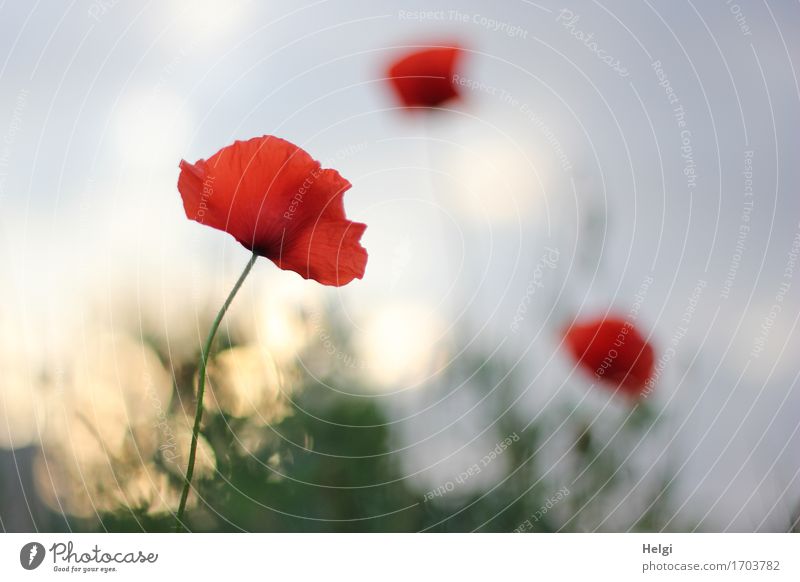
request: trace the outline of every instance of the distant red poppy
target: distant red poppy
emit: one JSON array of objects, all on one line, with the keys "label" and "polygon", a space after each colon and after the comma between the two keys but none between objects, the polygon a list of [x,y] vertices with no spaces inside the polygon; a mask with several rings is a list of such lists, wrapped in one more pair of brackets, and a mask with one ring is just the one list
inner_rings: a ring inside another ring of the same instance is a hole
[{"label": "distant red poppy", "polygon": [[567,347],[576,360],[599,380],[615,386],[623,393],[629,396],[636,397],[641,395],[654,371],[654,350],[631,324],[620,318],[611,317],[573,324],[564,335]]},{"label": "distant red poppy", "polygon": [[334,169],[325,169],[304,150],[282,139],[272,136],[264,136],[234,143],[222,149],[207,160],[199,160],[194,165],[181,160],[178,185],[187,217],[200,223],[228,232],[245,247],[271,260],[280,268],[295,271],[305,278],[327,285],[341,286],[364,275],[368,252],[358,243],[367,225],[346,220],[343,202],[344,193],[352,185]]},{"label": "distant red poppy", "polygon": [[449,100],[460,96],[453,78],[456,66],[463,52],[458,46],[440,46],[413,51],[390,64],[387,75],[402,104],[406,107],[437,107]]}]

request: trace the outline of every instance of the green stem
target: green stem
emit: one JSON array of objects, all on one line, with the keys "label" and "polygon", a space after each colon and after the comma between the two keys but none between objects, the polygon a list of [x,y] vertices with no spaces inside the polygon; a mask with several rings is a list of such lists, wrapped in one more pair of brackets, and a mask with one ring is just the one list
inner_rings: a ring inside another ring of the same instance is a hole
[{"label": "green stem", "polygon": [[203,401],[205,386],[207,363],[215,336],[223,318],[234,298],[258,258],[257,253],[253,254],[228,296],[213,322],[200,355],[198,386],[196,409],[187,469],[179,506],[176,516],[176,532],[180,532],[186,529],[183,522],[183,518],[190,489],[195,463],[199,434],[199,430],[203,413]]}]

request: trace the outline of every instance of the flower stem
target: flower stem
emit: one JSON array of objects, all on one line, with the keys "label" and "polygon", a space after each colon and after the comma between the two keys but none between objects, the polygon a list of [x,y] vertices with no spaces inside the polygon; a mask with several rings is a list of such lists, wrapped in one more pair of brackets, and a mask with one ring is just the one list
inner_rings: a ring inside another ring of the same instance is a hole
[{"label": "flower stem", "polygon": [[234,298],[258,258],[254,252],[215,318],[211,326],[200,356],[198,386],[196,409],[188,461],[184,484],[176,517],[176,533],[186,530],[183,519],[194,470],[199,434],[199,430],[203,413],[203,400],[205,387],[207,363],[215,336],[223,318]]}]

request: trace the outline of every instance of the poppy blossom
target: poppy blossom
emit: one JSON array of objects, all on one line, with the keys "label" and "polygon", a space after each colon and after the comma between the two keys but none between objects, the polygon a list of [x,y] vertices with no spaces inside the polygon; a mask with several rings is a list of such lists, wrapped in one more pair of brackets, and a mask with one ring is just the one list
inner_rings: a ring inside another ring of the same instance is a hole
[{"label": "poppy blossom", "polygon": [[578,363],[600,380],[616,387],[625,394],[632,397],[641,396],[654,370],[654,351],[652,347],[631,324],[622,318],[608,317],[609,318],[592,320],[582,323],[574,323],[566,332],[564,336],[566,346]]},{"label": "poppy blossom", "polygon": [[273,261],[280,268],[294,271],[307,279],[313,279],[325,285],[341,286],[364,275],[368,254],[359,241],[367,225],[348,220],[344,214],[343,195],[352,185],[335,170],[325,169],[304,150],[285,140],[272,136],[264,136],[234,143],[222,149],[207,160],[200,160],[193,164],[181,160],[178,185],[187,217],[198,222],[229,233],[246,248]]},{"label": "poppy blossom", "polygon": [[404,107],[438,107],[447,101],[458,97],[459,95],[454,79],[454,72],[463,52],[458,46],[438,46],[414,51],[396,60],[390,65],[387,76]]}]

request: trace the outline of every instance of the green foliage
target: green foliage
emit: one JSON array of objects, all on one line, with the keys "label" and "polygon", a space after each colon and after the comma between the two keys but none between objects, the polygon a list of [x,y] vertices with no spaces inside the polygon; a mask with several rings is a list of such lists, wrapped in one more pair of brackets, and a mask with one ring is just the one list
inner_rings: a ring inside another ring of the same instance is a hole
[{"label": "green foliage", "polygon": [[[446,391],[470,378],[471,387],[486,397],[487,420],[499,435],[518,435],[518,439],[503,452],[508,471],[494,487],[468,496],[426,499],[403,475],[392,433],[393,427],[377,400],[351,371],[332,368],[322,380],[305,373],[292,396],[292,413],[273,425],[259,425],[253,420],[206,413],[202,433],[215,452],[218,466],[213,478],[194,481],[196,503],[187,513],[189,528],[194,531],[333,532],[460,532],[471,531],[500,532],[521,531],[542,532],[628,529],[646,531],[660,530],[671,519],[668,471],[648,482],[646,498],[621,504],[622,524],[604,520],[609,510],[619,504],[639,477],[626,460],[629,451],[656,422],[656,414],[646,406],[638,406],[619,427],[599,431],[592,414],[573,404],[563,403],[539,415],[533,424],[520,409],[517,396],[527,384],[503,358],[478,352],[464,355],[437,380],[439,389]],[[51,530],[172,531],[174,523],[171,514],[151,515],[143,508],[127,507],[96,520],[77,520],[52,514]],[[542,455],[552,444],[559,423],[566,468],[551,472],[552,458]],[[185,404],[192,400],[186,389],[195,371],[187,365],[174,368]],[[182,483],[174,473],[170,478],[176,490]]]}]

